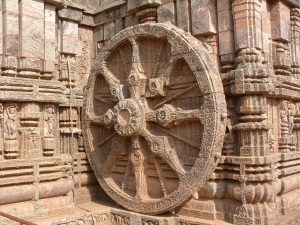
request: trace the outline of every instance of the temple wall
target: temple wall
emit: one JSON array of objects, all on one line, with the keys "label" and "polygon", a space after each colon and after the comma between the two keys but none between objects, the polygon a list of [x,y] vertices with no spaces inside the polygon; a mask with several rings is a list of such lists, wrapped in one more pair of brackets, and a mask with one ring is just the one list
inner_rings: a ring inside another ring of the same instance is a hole
[{"label": "temple wall", "polygon": [[[124,28],[144,22],[153,17],[159,22],[169,22],[190,33],[204,43],[211,55],[218,63],[226,97],[228,113],[227,129],[220,162],[217,168],[203,189],[179,210],[177,214],[206,219],[218,219],[237,224],[269,224],[275,217],[300,207],[300,102],[300,18],[299,1],[285,0],[150,0],[129,1],[121,0],[80,0],[63,2],[56,0],[0,0],[0,55],[1,59],[0,98],[0,211],[12,212],[17,209],[20,215],[37,214],[44,215],[72,207],[75,204],[99,197],[101,191],[88,162],[83,143],[81,119],[84,87],[95,57],[108,40]],[[33,207],[24,209],[19,202],[25,202]]]}]

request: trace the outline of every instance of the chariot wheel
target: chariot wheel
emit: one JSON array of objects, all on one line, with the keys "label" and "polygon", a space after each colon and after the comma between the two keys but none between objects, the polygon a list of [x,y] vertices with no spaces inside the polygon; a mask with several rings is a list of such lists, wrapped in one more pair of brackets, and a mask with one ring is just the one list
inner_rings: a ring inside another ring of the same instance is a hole
[{"label": "chariot wheel", "polygon": [[191,197],[193,193],[199,190],[212,173],[217,163],[217,159],[221,152],[225,130],[226,105],[221,80],[211,57],[204,46],[193,36],[168,23],[162,24],[149,23],[133,26],[122,31],[112,38],[105,46],[100,53],[91,72],[86,88],[84,100],[84,137],[87,154],[93,170],[102,188],[118,204],[132,211],[148,214],[158,214],[175,208]]}]

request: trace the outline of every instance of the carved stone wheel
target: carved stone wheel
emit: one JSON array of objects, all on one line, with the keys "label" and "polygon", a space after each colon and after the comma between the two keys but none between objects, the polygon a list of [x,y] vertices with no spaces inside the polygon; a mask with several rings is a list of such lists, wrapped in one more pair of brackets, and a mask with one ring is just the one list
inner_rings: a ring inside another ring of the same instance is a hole
[{"label": "carved stone wheel", "polygon": [[149,23],[128,28],[120,32],[107,43],[96,60],[88,81],[84,101],[84,132],[86,149],[91,165],[100,184],[107,194],[119,204],[130,210],[142,213],[153,214],[161,213],[175,208],[190,198],[192,194],[199,190],[214,170],[222,147],[225,130],[226,107],[222,84],[214,64],[206,49],[197,39],[172,25],[168,23],[162,24]]}]

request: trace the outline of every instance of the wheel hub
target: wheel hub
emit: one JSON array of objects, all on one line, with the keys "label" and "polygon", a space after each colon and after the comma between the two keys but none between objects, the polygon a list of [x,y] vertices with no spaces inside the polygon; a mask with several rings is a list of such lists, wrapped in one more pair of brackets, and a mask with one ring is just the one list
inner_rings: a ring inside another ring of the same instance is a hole
[{"label": "wheel hub", "polygon": [[124,136],[131,136],[137,134],[140,130],[142,126],[143,120],[143,110],[139,103],[136,100],[132,99],[126,99],[118,102],[118,104],[113,108],[114,116],[113,120],[114,126],[114,128],[119,135]]}]

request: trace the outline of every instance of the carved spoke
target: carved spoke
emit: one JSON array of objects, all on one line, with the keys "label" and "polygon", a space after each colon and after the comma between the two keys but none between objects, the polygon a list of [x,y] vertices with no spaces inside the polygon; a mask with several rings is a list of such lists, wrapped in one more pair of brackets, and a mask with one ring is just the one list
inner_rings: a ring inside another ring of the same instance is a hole
[{"label": "carved spoke", "polygon": [[96,145],[101,146],[113,138],[113,137],[118,133],[114,132],[106,138],[100,141],[100,142]]},{"label": "carved spoke", "polygon": [[100,95],[95,95],[95,100],[101,102],[110,107],[114,106],[113,105],[111,101],[107,98],[99,96]]},{"label": "carved spoke", "polygon": [[107,65],[103,65],[102,68],[103,74],[107,83],[108,83],[111,94],[113,98],[113,100],[118,101],[124,99],[125,99],[124,94],[124,85],[123,85],[119,83],[112,78],[114,77],[113,75],[110,71],[106,66]]},{"label": "carved spoke", "polygon": [[163,128],[159,126],[153,125],[151,126],[153,126],[157,129],[158,129],[169,135],[182,142],[196,149],[198,149],[201,147],[195,143],[194,143],[188,139],[183,137],[184,136],[177,135],[173,132],[169,130]]},{"label": "carved spoke", "polygon": [[107,126],[105,127],[110,128],[112,124],[114,115],[113,111],[109,109],[104,115],[100,116],[92,115],[93,114],[88,114],[88,116],[87,120],[88,120],[92,123]]},{"label": "carved spoke", "polygon": [[164,98],[162,101],[153,107],[153,110],[155,110],[161,107],[165,104],[177,98],[194,89],[198,86],[198,84],[194,84],[189,87],[183,90],[180,90],[173,94]]},{"label": "carved spoke", "polygon": [[173,107],[172,105],[167,104],[162,107],[154,111],[146,113],[146,121],[150,121],[155,122],[165,127],[169,127],[180,124],[180,123],[190,121],[197,120],[201,120],[199,121],[205,120],[204,108],[202,106],[200,109],[190,110],[184,110]]},{"label": "carved spoke", "polygon": [[135,175],[136,189],[136,196],[135,196],[138,200],[142,200],[149,199],[147,188],[146,178],[144,172],[144,162],[145,158],[140,146],[140,142],[139,137],[136,136],[132,137],[130,160]]},{"label": "carved spoke", "polygon": [[129,90],[131,98],[136,99],[138,99],[141,95],[141,90],[140,88],[141,80],[139,68],[140,61],[139,56],[139,46],[135,38],[130,38],[130,40],[132,47],[132,65],[128,78]]},{"label": "carved spoke", "polygon": [[160,182],[161,186],[164,196],[167,196],[167,192],[165,187],[162,173],[161,167],[158,161],[156,161],[158,160],[154,158],[153,161],[154,159],[154,164],[157,172],[158,178]]},{"label": "carved spoke", "polygon": [[121,137],[116,137],[115,134],[113,136],[109,136],[108,138],[104,140],[105,142],[101,144],[103,144],[110,140],[111,140],[111,146],[110,151],[104,163],[103,164],[103,168],[104,172],[108,173],[111,169],[114,162],[115,163],[116,162],[118,157],[120,156],[124,156],[128,154],[126,148],[125,149],[124,139]]},{"label": "carved spoke", "polygon": [[145,129],[142,133],[142,135],[146,140],[151,151],[151,152],[165,160],[174,171],[178,174],[179,178],[180,178],[185,175],[185,171],[181,164],[181,163],[177,155],[176,150],[171,147],[167,138],[168,137],[162,136],[154,136],[147,131]]}]

